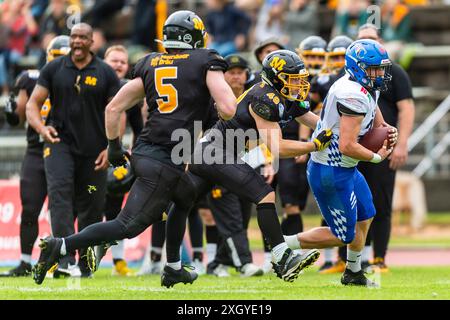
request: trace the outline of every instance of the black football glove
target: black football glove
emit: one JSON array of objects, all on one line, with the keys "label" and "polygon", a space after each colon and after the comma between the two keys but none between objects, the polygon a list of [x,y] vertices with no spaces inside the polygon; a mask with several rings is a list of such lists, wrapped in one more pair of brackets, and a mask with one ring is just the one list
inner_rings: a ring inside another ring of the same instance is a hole
[{"label": "black football glove", "polygon": [[316,147],[316,151],[321,151],[327,148],[331,142],[332,135],[332,131],[329,129],[324,129],[326,130],[322,130],[319,134],[313,141]]},{"label": "black football glove", "polygon": [[130,159],[130,155],[126,149],[122,146],[119,140],[119,138],[117,138],[113,140],[108,140],[108,160],[113,167],[118,167],[126,165],[129,159]]},{"label": "black football glove", "polygon": [[17,105],[15,99],[15,97],[13,93],[11,93],[9,98],[4,108],[7,122],[12,126],[16,126],[18,125],[20,121],[19,117],[16,113]]}]

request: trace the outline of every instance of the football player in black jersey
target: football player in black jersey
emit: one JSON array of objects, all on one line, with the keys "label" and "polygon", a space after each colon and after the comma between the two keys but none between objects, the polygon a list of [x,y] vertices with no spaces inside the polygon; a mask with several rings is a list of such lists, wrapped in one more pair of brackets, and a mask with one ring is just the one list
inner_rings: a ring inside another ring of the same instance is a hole
[{"label": "football player in black jersey", "polygon": [[[283,157],[293,157],[317,150],[326,148],[332,133],[328,130],[321,131],[320,138],[311,142],[303,142],[283,139],[281,135],[281,127],[294,120],[300,121],[314,129],[319,118],[309,111],[308,104],[304,102],[309,90],[308,75],[302,60],[293,52],[286,50],[279,50],[271,53],[264,59],[262,75],[263,81],[255,85],[239,97],[235,116],[230,120],[220,119],[200,141],[194,151],[193,162],[189,165],[189,169],[179,182],[176,193],[176,208],[169,216],[167,222],[167,242],[166,246],[168,263],[162,275],[162,284],[168,287],[179,282],[170,277],[170,265],[180,261],[179,248],[184,234],[186,217],[194,201],[214,184],[218,184],[229,190],[233,190],[238,196],[257,205],[257,216],[260,229],[272,248],[273,266],[277,275],[285,281],[293,281],[303,269],[314,263],[318,259],[319,253],[316,249],[303,254],[298,254],[289,249],[283,237],[275,206],[275,192],[264,180],[262,176],[247,164],[239,160],[246,147],[241,141],[245,140],[246,131],[253,131],[255,139],[260,139],[269,147],[273,154]],[[208,154],[213,155],[214,159],[207,158]]]},{"label": "football player in black jersey", "polygon": [[[21,170],[20,181],[20,192],[22,208],[20,228],[21,260],[19,266],[0,274],[0,276],[9,276],[14,277],[31,275],[31,256],[33,247],[39,232],[38,227],[38,218],[47,194],[47,185],[45,175],[43,156],[43,142],[37,132],[30,126],[27,127],[27,147]],[[39,76],[39,70],[28,70],[23,72],[18,76],[15,87],[18,92],[17,102],[14,96],[12,96],[5,111],[8,123],[13,126],[17,125],[25,120],[25,107]],[[69,36],[56,36],[49,44],[47,50],[47,62],[51,61],[57,57],[66,54],[70,51],[69,40]],[[50,109],[50,103],[48,98],[40,110],[42,122],[45,122]]]},{"label": "football player in black jersey", "polygon": [[[164,211],[173,197],[178,180],[184,174],[184,164],[173,163],[171,155],[172,150],[179,142],[172,140],[172,133],[179,128],[190,133],[190,143],[194,145],[194,120],[202,121],[209,108],[209,100],[213,97],[221,118],[229,119],[235,114],[236,102],[233,93],[224,79],[223,72],[228,64],[214,50],[204,49],[206,33],[202,20],[192,11],[177,11],[168,17],[163,28],[163,43],[166,53],[151,53],[139,61],[134,70],[134,79],[123,86],[106,108],[106,131],[108,139],[108,160],[114,167],[126,164],[129,154],[121,145],[119,137],[119,125],[121,114],[145,97],[149,110],[149,119],[133,147],[131,161],[136,178],[124,207],[116,219],[91,225],[77,234],[64,238],[46,238],[40,242],[41,252],[38,262],[33,269],[35,282],[41,285],[48,269],[55,265],[60,257],[78,248],[86,248],[108,242],[135,237],[155,222],[160,221]],[[192,283],[197,277],[196,272],[190,272],[181,267],[181,263],[166,266],[167,280],[175,283],[179,282]]]}]

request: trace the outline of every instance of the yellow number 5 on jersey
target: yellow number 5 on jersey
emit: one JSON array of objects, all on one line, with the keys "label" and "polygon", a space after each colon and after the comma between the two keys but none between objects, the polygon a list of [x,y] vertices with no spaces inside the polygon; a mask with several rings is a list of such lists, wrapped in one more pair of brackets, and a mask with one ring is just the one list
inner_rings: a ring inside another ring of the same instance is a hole
[{"label": "yellow number 5 on jersey", "polygon": [[155,68],[155,85],[157,93],[160,98],[156,99],[160,113],[170,113],[174,111],[178,106],[178,93],[176,88],[172,84],[168,83],[164,83],[164,80],[169,79],[177,79],[177,67],[163,67],[161,68]]}]

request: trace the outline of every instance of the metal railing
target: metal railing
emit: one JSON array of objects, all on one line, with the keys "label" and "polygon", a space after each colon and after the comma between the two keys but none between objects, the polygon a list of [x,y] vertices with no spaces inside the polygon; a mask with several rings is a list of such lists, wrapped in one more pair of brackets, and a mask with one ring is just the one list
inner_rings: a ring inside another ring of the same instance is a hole
[{"label": "metal railing", "polygon": [[[450,144],[450,134],[448,131],[448,123],[444,121],[450,108],[450,95],[448,95],[439,105],[412,134],[408,140],[408,151],[411,152],[418,144],[424,140],[425,146],[425,152],[424,157],[413,170],[413,173],[420,177],[428,172],[432,175],[438,174],[436,167],[436,163],[445,152]],[[437,128],[441,129],[440,131],[444,133],[443,137],[439,138],[437,134]]]}]

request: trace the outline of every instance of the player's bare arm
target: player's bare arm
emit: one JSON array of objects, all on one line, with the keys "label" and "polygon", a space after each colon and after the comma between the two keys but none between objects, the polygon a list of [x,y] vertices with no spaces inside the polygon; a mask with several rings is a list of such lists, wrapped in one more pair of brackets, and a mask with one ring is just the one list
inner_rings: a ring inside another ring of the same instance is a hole
[{"label": "player's bare arm", "polygon": [[296,121],[302,125],[302,124],[308,127],[313,130],[316,128],[317,122],[318,122],[320,118],[315,114],[312,112],[310,111],[301,116],[296,118]]},{"label": "player's bare arm", "polygon": [[107,139],[112,140],[118,138],[120,134],[120,122],[121,114],[125,111],[133,106],[142,100],[145,96],[145,92],[143,83],[141,78],[137,78],[130,81],[122,87],[119,91],[106,107],[105,118]]},{"label": "player's bare arm", "polygon": [[218,113],[222,119],[227,120],[231,119],[234,116],[236,108],[236,99],[231,88],[225,80],[224,75],[222,71],[216,71],[208,70],[206,77],[206,83],[210,92],[210,93],[216,104]]},{"label": "player's bare arm", "polygon": [[303,142],[292,140],[286,140],[282,138],[282,134],[281,129],[278,123],[265,120],[259,116],[255,114],[251,107],[249,108],[250,113],[255,120],[258,130],[264,142],[268,147],[273,155],[279,153],[280,158],[291,158],[311,152],[316,150],[316,145],[312,142]]},{"label": "player's bare arm", "polygon": [[340,132],[339,141],[339,148],[340,152],[349,157],[363,161],[373,161],[374,157],[376,162],[380,162],[386,158],[392,150],[392,146],[390,149],[387,149],[387,140],[381,149],[377,151],[378,157],[374,153],[357,142],[363,118],[362,116],[356,116],[342,115],[341,120]]},{"label": "player's bare arm", "polygon": [[45,126],[42,122],[40,113],[40,109],[49,95],[49,91],[44,86],[36,85],[30,98],[26,106],[26,117],[29,124],[42,136],[44,140],[50,143],[57,143],[61,141],[58,137],[58,133],[54,127],[50,126]]},{"label": "player's bare arm", "polygon": [[26,119],[26,106],[29,96],[28,98],[27,92],[25,89],[21,89],[18,94],[16,102],[17,106],[16,112],[19,117],[21,123],[23,123]]}]

